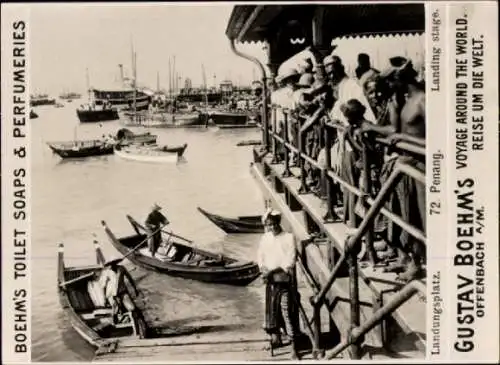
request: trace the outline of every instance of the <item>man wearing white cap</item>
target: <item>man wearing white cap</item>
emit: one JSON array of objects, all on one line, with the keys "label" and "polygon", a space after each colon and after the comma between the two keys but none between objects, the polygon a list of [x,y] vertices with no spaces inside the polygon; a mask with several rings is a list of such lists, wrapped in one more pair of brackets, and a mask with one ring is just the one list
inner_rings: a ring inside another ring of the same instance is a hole
[{"label": "man wearing white cap", "polygon": [[340,58],[334,55],[327,55],[323,61],[324,67],[333,88],[336,101],[330,113],[330,118],[333,120],[338,120],[347,126],[348,123],[339,107],[351,99],[357,99],[366,109],[365,118],[374,123],[376,119],[367,100],[363,89],[356,80],[347,76],[344,66]]},{"label": "man wearing white cap", "polygon": [[149,231],[149,235],[152,235],[148,242],[149,249],[152,257],[154,257],[160,245],[162,240],[161,229],[169,224],[168,219],[159,211],[163,208],[155,203],[152,208],[151,212],[148,216],[145,223]]},{"label": "man wearing white cap", "polygon": [[263,217],[266,227],[266,232],[261,239],[257,254],[257,262],[266,283],[265,331],[270,334],[274,346],[281,344],[281,334],[280,329],[284,327],[290,339],[292,347],[292,359],[297,359],[296,340],[297,334],[296,321],[292,320],[294,313],[293,309],[294,303],[291,297],[294,293],[293,277],[296,260],[296,249],[293,235],[282,230],[281,225],[281,215],[278,211],[273,211],[269,209]]}]

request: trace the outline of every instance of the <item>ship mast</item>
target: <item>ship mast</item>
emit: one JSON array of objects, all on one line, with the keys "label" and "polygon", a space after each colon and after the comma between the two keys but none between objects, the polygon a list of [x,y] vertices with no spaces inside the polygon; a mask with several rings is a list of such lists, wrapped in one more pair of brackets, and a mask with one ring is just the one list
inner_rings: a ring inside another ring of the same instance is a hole
[{"label": "ship mast", "polygon": [[204,65],[203,63],[201,66],[202,67],[202,71],[203,85],[205,97],[205,105],[207,111],[208,109],[208,101],[207,86],[206,75]]},{"label": "ship mast", "polygon": [[134,122],[138,121],[137,120],[137,99],[136,101],[137,95],[137,91],[136,84],[137,86],[136,80],[137,76],[136,63],[136,53],[133,49],[132,52],[132,56],[133,80],[132,84],[133,90],[133,102]]},{"label": "ship mast", "polygon": [[86,85],[88,97],[89,104],[90,103],[91,95],[89,79],[89,75],[88,68],[86,68]]}]

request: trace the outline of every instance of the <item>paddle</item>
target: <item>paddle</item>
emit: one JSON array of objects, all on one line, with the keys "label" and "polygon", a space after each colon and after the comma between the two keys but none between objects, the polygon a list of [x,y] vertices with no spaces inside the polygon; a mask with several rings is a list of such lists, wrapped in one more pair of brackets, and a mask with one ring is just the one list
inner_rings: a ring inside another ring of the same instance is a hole
[{"label": "paddle", "polygon": [[[154,232],[148,236],[120,259],[121,260],[125,259],[127,257],[150,239],[152,236],[160,231],[160,229],[159,229]],[[81,276],[69,280],[59,284],[61,286],[65,286],[84,279],[91,277],[96,273],[94,272],[90,272],[92,273],[85,274]]]},{"label": "paddle", "polygon": [[163,229],[159,228],[148,236],[142,241],[132,249],[123,256],[122,260],[129,256],[129,255],[135,251],[141,246],[145,243],[152,237],[161,230]]},{"label": "paddle", "polygon": [[[143,230],[147,232],[147,229],[138,222],[132,217],[130,215],[126,215],[127,218],[130,222],[136,231],[137,233],[137,228],[141,228]],[[187,239],[183,237],[167,231],[162,228],[160,228],[162,232],[168,234],[173,237],[181,239],[189,243],[193,245],[194,241]],[[202,254],[209,256],[213,256],[214,254],[203,250],[199,248],[191,246],[187,246],[197,251]],[[222,258],[219,259],[223,259],[221,254],[218,255]]]},{"label": "paddle", "polygon": [[60,282],[59,286],[65,286],[81,280],[87,278],[94,276],[95,272],[91,272],[91,273],[86,274],[72,279],[61,283]]}]

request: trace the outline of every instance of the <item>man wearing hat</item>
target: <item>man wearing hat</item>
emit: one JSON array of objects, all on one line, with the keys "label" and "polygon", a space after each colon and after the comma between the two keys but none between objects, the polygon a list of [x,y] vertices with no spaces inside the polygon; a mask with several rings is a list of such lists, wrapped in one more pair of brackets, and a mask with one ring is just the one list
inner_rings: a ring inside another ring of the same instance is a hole
[{"label": "man wearing hat", "polygon": [[125,310],[131,313],[136,323],[139,318],[140,314],[135,305],[125,284],[125,279],[129,282],[134,291],[134,296],[138,296],[139,292],[132,277],[126,269],[119,264],[124,258],[117,258],[115,259],[109,260],[104,264],[99,276],[98,282],[104,291],[106,300],[111,306],[113,310],[113,321],[118,323],[118,315]]},{"label": "man wearing hat", "polygon": [[298,359],[297,349],[296,348],[297,326],[295,306],[295,302],[291,295],[295,295],[294,284],[294,272],[296,260],[296,249],[293,234],[282,231],[281,224],[281,215],[278,211],[273,211],[269,209],[263,217],[266,227],[266,232],[261,239],[257,254],[257,261],[265,282],[266,282],[265,331],[271,335],[271,340],[276,347],[282,343],[281,330],[284,327],[291,343],[292,349],[292,359]]},{"label": "man wearing hat", "polygon": [[358,65],[355,71],[357,77],[359,81],[359,84],[363,86],[367,80],[374,77],[374,76],[379,74],[379,71],[375,69],[371,66],[370,58],[368,54],[364,53],[360,53],[358,56]]},{"label": "man wearing hat", "polygon": [[341,60],[338,56],[330,54],[324,58],[323,62],[325,69],[325,71],[330,81],[333,91],[334,97],[336,101],[330,113],[330,118],[333,120],[337,120],[347,125],[348,123],[340,109],[341,104],[342,105],[351,99],[357,99],[366,108],[366,112],[365,116],[367,120],[374,122],[377,121],[366,98],[363,88],[359,85],[357,81],[347,76],[344,66]]},{"label": "man wearing hat", "polygon": [[148,230],[149,235],[152,235],[148,242],[148,246],[152,257],[154,257],[162,241],[161,229],[170,223],[168,220],[160,211],[162,207],[155,203],[153,206],[151,211],[147,218],[145,223]]}]

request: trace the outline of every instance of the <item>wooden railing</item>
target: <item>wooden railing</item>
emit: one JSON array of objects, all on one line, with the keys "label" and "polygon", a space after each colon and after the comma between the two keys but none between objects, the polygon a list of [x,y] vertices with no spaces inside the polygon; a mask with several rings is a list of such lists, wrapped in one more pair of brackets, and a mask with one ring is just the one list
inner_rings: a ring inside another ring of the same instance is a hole
[{"label": "wooden railing", "polygon": [[[326,353],[327,358],[333,358],[349,347],[354,358],[360,358],[360,348],[365,334],[381,322],[386,316],[390,315],[417,292],[426,293],[425,286],[420,281],[414,280],[404,286],[389,302],[373,313],[372,317],[364,323],[360,324],[360,308],[358,278],[358,254],[364,236],[368,255],[373,264],[375,260],[375,252],[373,246],[374,228],[373,224],[376,217],[381,214],[421,242],[426,243],[425,233],[385,207],[388,200],[403,176],[408,176],[420,183],[425,184],[425,174],[413,166],[402,161],[396,161],[392,172],[375,197],[371,197],[371,167],[367,145],[363,143],[362,163],[364,172],[363,190],[349,183],[332,169],[331,150],[333,143],[334,133],[343,131],[345,127],[338,123],[322,122],[322,131],[325,144],[325,166],[320,166],[317,161],[305,153],[305,138],[309,128],[302,128],[299,132],[297,146],[289,141],[289,133],[291,113],[284,109],[281,136],[278,132],[277,107],[272,106],[271,121],[267,124],[267,114],[262,116],[264,123],[260,124],[263,134],[263,145],[272,155],[271,164],[284,163],[283,177],[292,177],[290,153],[297,155],[297,165],[300,169],[301,186],[298,194],[307,194],[311,193],[306,183],[306,162],[315,169],[321,170],[321,183],[326,189],[327,210],[323,219],[324,223],[330,223],[338,219],[334,209],[336,201],[336,190],[341,186],[344,190],[361,198],[369,208],[353,235],[349,237],[340,256],[335,263],[325,285],[318,287],[306,268],[302,266],[306,278],[315,293],[311,300],[314,311],[312,320],[314,333],[313,354],[316,358],[319,353],[320,309],[325,303],[326,296],[338,276],[341,266],[347,264],[349,271],[350,315],[350,333],[332,350]],[[425,147],[406,142],[391,143],[388,138],[375,138],[375,143],[383,147],[391,146],[395,151],[416,156],[425,156]],[[319,118],[327,112],[319,108],[313,117]],[[284,159],[282,162],[279,154],[280,147],[285,149]],[[315,124],[306,122],[304,126]],[[307,327],[309,323],[306,317]]]}]

